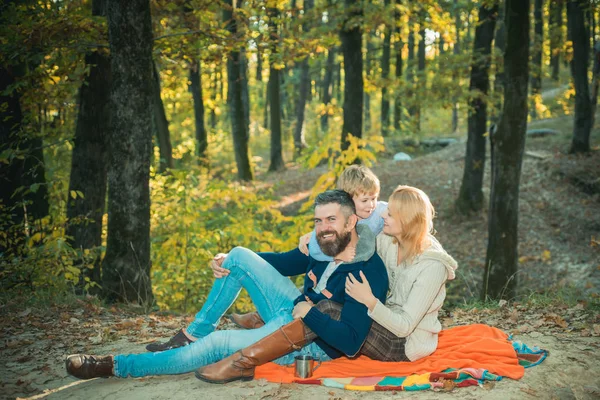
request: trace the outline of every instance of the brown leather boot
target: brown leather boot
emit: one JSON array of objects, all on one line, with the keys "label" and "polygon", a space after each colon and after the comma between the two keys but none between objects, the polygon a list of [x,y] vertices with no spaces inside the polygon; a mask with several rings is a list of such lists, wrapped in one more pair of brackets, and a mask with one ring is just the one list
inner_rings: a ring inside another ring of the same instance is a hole
[{"label": "brown leather boot", "polygon": [[146,349],[151,352],[155,352],[168,350],[188,345],[193,342],[183,333],[183,330],[179,330],[175,336],[174,336],[168,341],[164,343],[157,342],[151,343],[146,346]]},{"label": "brown leather boot", "polygon": [[71,375],[81,379],[89,379],[99,377],[105,377],[114,376],[114,359],[112,355],[104,356],[99,356],[80,354],[68,356],[66,360],[66,370]]},{"label": "brown leather boot", "polygon": [[232,313],[230,316],[231,321],[239,327],[246,329],[256,329],[262,327],[265,323],[257,312],[251,312],[253,313],[241,314]]},{"label": "brown leather boot", "polygon": [[262,365],[292,351],[298,350],[304,346],[307,342],[305,335],[305,325],[301,319],[297,319],[283,326],[270,335],[247,347],[216,363],[197,369],[195,373],[197,378],[210,383],[226,383],[238,380],[248,381],[253,379],[254,375],[255,367]]}]

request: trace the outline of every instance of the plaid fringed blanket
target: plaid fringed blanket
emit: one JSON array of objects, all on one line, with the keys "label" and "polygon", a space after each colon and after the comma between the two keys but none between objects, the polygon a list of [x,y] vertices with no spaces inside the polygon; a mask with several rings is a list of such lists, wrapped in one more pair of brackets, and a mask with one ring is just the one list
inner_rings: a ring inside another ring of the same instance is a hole
[{"label": "plaid fringed blanket", "polygon": [[323,363],[310,380],[300,380],[293,377],[293,366],[284,367],[271,363],[257,368],[255,378],[263,378],[273,382],[293,382],[303,384],[313,384],[350,390],[373,391],[385,391],[450,390],[456,387],[474,386],[490,381],[498,381],[505,377],[520,379],[524,373],[524,369],[541,363],[547,356],[548,352],[537,347],[531,348],[522,343],[514,341],[499,329],[485,325],[477,324],[448,329],[440,332],[437,350],[431,355],[415,362],[385,362],[375,361],[363,356],[355,359],[342,358]]}]

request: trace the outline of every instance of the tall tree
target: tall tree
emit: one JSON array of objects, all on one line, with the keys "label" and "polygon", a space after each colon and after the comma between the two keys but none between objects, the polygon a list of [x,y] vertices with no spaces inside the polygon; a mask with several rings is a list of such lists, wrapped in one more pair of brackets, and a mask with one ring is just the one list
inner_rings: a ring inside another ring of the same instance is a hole
[{"label": "tall tree", "polygon": [[415,75],[414,71],[415,65],[415,39],[414,30],[415,26],[413,20],[411,19],[408,24],[409,31],[407,41],[407,59],[406,78],[406,82],[408,89],[405,97],[408,99],[409,107],[407,107],[409,116],[413,119],[416,113],[415,106],[416,101],[414,92],[415,90]]},{"label": "tall tree", "polygon": [[[425,28],[426,10],[422,4],[419,13],[419,32],[418,57],[418,84],[417,88],[419,94],[425,93],[427,84],[427,78],[425,70],[425,44],[426,32]],[[416,127],[417,131],[420,131],[421,121],[421,99],[415,99],[416,101],[414,114],[416,121]]]},{"label": "tall tree", "polygon": [[[392,31],[390,24],[386,22],[384,29],[383,50],[381,60],[381,76],[383,83],[381,89],[381,133],[383,137],[388,136],[389,125],[390,121],[389,120],[390,102],[388,96],[387,90],[390,72],[391,37]],[[384,5],[385,9],[384,12],[386,15],[390,5],[390,0],[384,0]]]},{"label": "tall tree", "polygon": [[493,118],[494,123],[498,124],[498,119],[501,113],[502,107],[502,100],[504,89],[505,76],[503,62],[503,57],[506,46],[506,35],[505,18],[504,14],[505,10],[504,4],[504,0],[499,1],[498,16],[496,23],[496,29],[494,41],[494,52],[496,55],[495,77],[494,82],[494,90],[497,100],[495,107]]},{"label": "tall tree", "polygon": [[[335,46],[331,46],[328,50],[325,73],[322,86],[322,102],[326,109],[327,109],[332,99],[333,83],[333,77],[335,65]],[[321,117],[321,130],[325,132],[328,128],[328,111],[326,110]]]},{"label": "tall tree", "polygon": [[535,104],[535,98],[541,94],[542,82],[542,61],[544,37],[544,32],[543,28],[544,24],[543,15],[543,0],[534,0],[534,36],[532,52],[531,77],[530,86],[531,84],[531,93],[534,99],[533,107],[531,107],[531,114],[533,118],[537,118],[537,114]]},{"label": "tall tree", "polygon": [[[457,0],[453,0],[453,11],[455,23],[455,35],[456,33],[455,41],[453,49],[453,54],[456,56],[461,54],[461,34],[462,24],[461,20],[460,7]],[[458,128],[458,100],[455,98],[453,102],[452,113],[452,132],[456,132]],[[457,74],[455,71],[454,76],[454,80],[459,79]]]},{"label": "tall tree", "polygon": [[[233,47],[228,54],[227,66],[228,84],[228,93],[227,100],[229,107],[229,112],[231,121],[235,156],[238,172],[238,179],[248,181],[253,180],[253,176],[250,165],[248,144],[249,140],[249,127],[246,121],[246,116],[244,108],[243,82],[241,81],[246,78],[243,73],[243,61],[241,53],[236,47]],[[234,2],[238,0],[226,0],[223,12],[223,18],[227,28],[232,38],[237,38],[238,34],[238,24],[237,20],[234,16]]]},{"label": "tall tree", "polygon": [[278,31],[279,10],[275,7],[270,7],[267,9],[268,19],[270,51],[269,79],[268,86],[269,90],[270,108],[271,144],[270,153],[270,162],[269,171],[277,171],[285,169],[285,165],[282,154],[281,108],[280,93],[281,95],[280,82],[280,70],[278,66],[277,51],[279,38]]},{"label": "tall tree", "polygon": [[203,97],[202,80],[202,65],[200,60],[193,60],[190,65],[189,82],[189,90],[192,95],[195,120],[196,153],[198,161],[201,165],[206,165],[208,161],[207,157],[208,141],[207,132],[205,126],[205,110]]},{"label": "tall tree", "polygon": [[549,24],[550,46],[550,64],[552,71],[551,76],[553,81],[559,81],[560,62],[560,58],[562,42],[563,18],[564,0],[554,0],[549,2]]},{"label": "tall tree", "polygon": [[506,76],[502,117],[497,130],[491,137],[492,149],[492,175],[488,229],[489,237],[485,265],[483,298],[513,298],[516,292],[517,282],[518,250],[518,231],[519,187],[527,121],[527,101],[529,70],[529,41],[530,37],[529,0],[505,0],[505,24],[507,32],[507,44],[504,56],[504,67]]},{"label": "tall tree", "polygon": [[163,101],[162,102],[160,76],[155,64],[153,62],[153,85],[152,89],[153,107],[153,127],[156,133],[159,149],[159,172],[163,173],[169,168],[173,168],[172,148],[169,129],[169,123],[167,119]]},{"label": "tall tree", "polygon": [[[108,147],[107,139],[110,128],[110,84],[111,80],[110,59],[108,52],[103,49],[97,49],[86,54],[85,61],[89,68],[89,75],[85,76],[84,81],[79,91],[78,104],[78,111],[71,162],[69,193],[80,191],[84,196],[69,197],[67,204],[67,215],[69,222],[65,234],[70,238],[69,242],[74,249],[81,250],[97,248],[102,245],[102,221],[106,203]],[[88,278],[97,284],[101,284],[100,265],[100,254],[92,269],[82,269],[82,279]],[[106,17],[106,0],[92,0],[92,15]]]},{"label": "tall tree", "polygon": [[363,76],[363,64],[361,47],[362,43],[362,31],[361,24],[357,22],[358,18],[362,20],[362,12],[361,3],[357,0],[345,0],[345,4],[347,12],[340,34],[344,59],[344,91],[343,114],[343,123],[341,139],[341,147],[343,151],[349,147],[348,134],[358,138],[362,138],[362,124],[364,87]]},{"label": "tall tree", "polygon": [[[400,82],[402,78],[403,68],[403,64],[402,53],[404,45],[402,38],[402,34],[401,29],[402,25],[401,18],[401,14],[397,9],[395,12],[395,24],[396,40],[394,46],[396,56],[395,61],[395,83]],[[398,132],[400,129],[400,124],[402,116],[402,104],[401,97],[398,90],[395,91],[394,112],[394,129]]]},{"label": "tall tree", "polygon": [[[309,96],[311,80],[309,74],[308,55],[300,61],[300,75],[299,90],[296,108],[296,118],[297,122],[294,131],[294,142],[295,154],[299,155],[306,146],[304,135],[304,121],[306,104]],[[309,14],[314,6],[314,0],[304,0],[304,11],[302,27],[303,34],[306,34],[310,29],[309,18]]]},{"label": "tall tree", "polygon": [[150,204],[149,177],[152,149],[152,50],[153,40],[149,0],[130,0],[126,2],[109,1],[107,12],[112,77],[111,94],[111,127],[109,135],[110,159],[108,173],[108,233],[106,253],[102,266],[103,271],[102,278],[104,295],[108,299],[144,303],[150,303],[153,298],[150,279]]},{"label": "tall tree", "polygon": [[[374,30],[365,35],[366,51],[364,61],[364,78],[368,83],[371,79],[372,69],[371,60],[375,51],[375,47],[373,41],[375,34]],[[370,91],[364,91],[363,96],[364,115],[363,119],[364,123],[364,130],[368,132],[371,128],[371,98]]]},{"label": "tall tree", "polygon": [[571,73],[575,88],[575,106],[573,136],[570,151],[570,153],[575,153],[590,152],[590,147],[589,140],[591,131],[592,113],[588,80],[588,63],[590,42],[589,41],[589,35],[585,21],[584,12],[589,4],[587,0],[568,0],[567,7],[568,28],[570,39],[573,44],[573,56],[570,63]]},{"label": "tall tree", "polygon": [[475,33],[471,70],[470,88],[471,96],[469,101],[468,136],[463,177],[458,199],[456,203],[457,209],[463,213],[481,210],[483,203],[483,195],[482,188],[485,162],[487,123],[487,97],[489,89],[489,73],[491,61],[491,52],[498,7],[497,3],[490,8],[483,5],[479,8],[479,18]]}]

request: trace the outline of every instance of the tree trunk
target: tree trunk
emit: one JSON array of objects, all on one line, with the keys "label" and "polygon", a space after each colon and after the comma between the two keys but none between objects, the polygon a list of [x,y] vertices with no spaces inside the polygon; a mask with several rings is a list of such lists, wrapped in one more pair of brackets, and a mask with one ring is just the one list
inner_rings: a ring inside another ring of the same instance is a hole
[{"label": "tree trunk", "polygon": [[543,35],[543,0],[534,0],[534,37],[532,49],[532,58],[530,74],[531,74],[531,93],[533,97],[533,105],[531,108],[531,112],[532,118],[537,118],[537,113],[535,105],[537,100],[535,98],[541,94],[542,82],[542,73]]},{"label": "tree trunk", "polygon": [[203,100],[202,77],[202,68],[201,61],[193,61],[190,65],[190,80],[189,89],[192,95],[195,120],[196,152],[199,165],[208,165],[207,151],[208,143],[207,132],[205,126],[205,109]]},{"label": "tree trunk", "polygon": [[117,300],[150,304],[153,300],[150,277],[150,202],[149,177],[152,149],[152,50],[153,40],[149,0],[130,0],[126,2],[108,2],[107,13],[112,75],[111,96],[111,128],[109,132],[110,159],[108,173],[108,235],[106,253],[102,264],[103,272],[102,278],[104,295],[109,301]]},{"label": "tree trunk", "polygon": [[519,186],[527,122],[527,90],[529,74],[529,31],[530,27],[529,12],[529,0],[506,0],[505,21],[507,32],[507,46],[504,59],[506,77],[503,113],[497,132],[491,136],[492,150],[492,175],[488,231],[489,235],[485,266],[483,298],[499,299],[497,298],[511,299],[515,296],[517,285],[518,251],[517,252],[518,235]]},{"label": "tree trunk", "polygon": [[554,0],[549,2],[549,21],[550,43],[550,56],[551,54],[550,64],[552,71],[551,78],[555,81],[559,81],[560,61],[560,57],[563,39],[562,36],[563,19],[562,15],[565,1],[561,0],[556,1]]},{"label": "tree trunk", "polygon": [[591,113],[592,119],[590,125],[592,127],[594,126],[596,109],[598,97],[598,93],[600,88],[600,42],[596,42],[593,51],[594,51],[593,72],[592,80],[591,99]]},{"label": "tree trunk", "polygon": [[425,16],[422,14],[426,11],[421,11],[419,25],[420,25],[418,51],[418,77],[417,92],[415,108],[415,124],[417,132],[420,132],[421,122],[421,104],[420,95],[425,93],[427,84],[427,79],[425,69],[425,28],[424,26]]},{"label": "tree trunk", "polygon": [[[304,136],[304,125],[305,109],[309,94],[311,81],[309,74],[308,55],[300,63],[300,75],[299,90],[297,102],[296,113],[297,121],[294,132],[294,146],[296,155],[300,155],[303,149],[306,148],[306,144]],[[304,0],[303,33],[305,34],[310,30],[310,26],[308,22],[308,14],[314,5],[314,0]]]},{"label": "tree trunk", "polygon": [[[84,250],[98,248],[102,245],[102,229],[106,200],[108,157],[107,139],[110,128],[110,84],[111,80],[110,59],[107,51],[97,50],[85,55],[86,63],[89,67],[89,73],[79,90],[78,110],[72,155],[68,198],[66,211],[69,222],[66,229],[66,234],[69,238],[69,244],[76,250]],[[100,251],[92,269],[83,268],[79,286],[86,286],[85,277],[99,285],[101,281],[100,266]],[[92,4],[92,15],[106,17],[105,0],[94,0]],[[83,193],[84,197],[77,196],[74,200],[70,194],[74,191]]]},{"label": "tree trunk", "polygon": [[[238,179],[245,181],[253,180],[253,176],[250,165],[248,147],[249,137],[249,127],[246,121],[246,115],[244,107],[243,81],[243,61],[240,51],[234,50],[230,51],[227,62],[228,94],[227,100],[229,107],[229,111],[232,127],[233,140],[235,157],[238,171]],[[223,18],[231,37],[236,37],[238,32],[237,21],[234,17],[233,12],[233,0],[226,0],[223,12]]]},{"label": "tree trunk", "polygon": [[[347,11],[347,18],[341,30],[340,34],[344,59],[344,72],[345,76],[344,83],[343,122],[341,141],[341,149],[346,150],[349,145],[348,135],[362,138],[363,93],[364,94],[362,53],[361,49],[362,41],[362,32],[361,25],[357,24],[355,18],[362,18],[362,11],[360,4],[357,0],[345,0],[345,4]],[[347,22],[353,21],[352,26]]]},{"label": "tree trunk", "polygon": [[483,204],[483,194],[482,190],[485,162],[487,123],[487,99],[489,88],[489,71],[491,63],[491,51],[498,8],[497,4],[490,8],[483,6],[479,8],[479,18],[475,33],[470,85],[469,89],[472,95],[469,102],[468,137],[462,183],[456,205],[458,210],[463,213],[468,213],[472,211],[480,211]]},{"label": "tree trunk", "polygon": [[590,146],[589,141],[591,129],[592,114],[588,81],[589,36],[585,22],[584,11],[588,4],[587,0],[568,0],[567,5],[568,29],[573,45],[573,56],[570,63],[571,73],[575,88],[575,107],[573,136],[570,151],[570,153],[581,153],[590,151]]},{"label": "tree trunk", "polygon": [[409,33],[408,34],[408,46],[406,79],[407,89],[405,98],[407,98],[408,102],[408,107],[407,107],[409,116],[413,119],[416,111],[415,106],[416,99],[415,98],[415,79],[414,75],[415,61],[415,48],[414,25],[412,19],[408,24]]},{"label": "tree trunk", "polygon": [[270,114],[271,136],[270,162],[269,171],[277,171],[285,169],[285,166],[282,155],[281,109],[280,95],[280,70],[276,67],[278,43],[278,26],[279,10],[276,8],[267,8],[268,19],[269,37],[271,50],[268,88],[270,101]]},{"label": "tree trunk", "polygon": [[504,4],[502,1],[499,6],[498,18],[496,24],[496,31],[494,41],[494,52],[499,53],[500,57],[496,57],[497,62],[494,83],[494,91],[497,96],[493,118],[494,123],[497,124],[502,110],[502,100],[504,89],[505,75],[504,70],[503,59],[506,46],[506,36],[505,15],[504,17],[505,9]]},{"label": "tree trunk", "polygon": [[212,81],[210,85],[211,89],[211,96],[212,102],[210,110],[210,125],[211,129],[215,129],[217,122],[216,110],[217,96],[217,73],[215,68],[212,75]]},{"label": "tree trunk", "polygon": [[[395,51],[396,55],[395,62],[395,82],[397,83],[402,80],[403,66],[402,52],[404,45],[403,41],[402,43],[401,31],[400,27],[402,26],[400,21],[401,15],[397,10],[396,13],[396,30],[397,40],[395,44]],[[394,112],[394,129],[398,132],[400,129],[400,124],[402,117],[402,103],[400,94],[398,89],[395,91]]]},{"label": "tree trunk", "polygon": [[[364,64],[364,76],[368,82],[370,81],[371,71],[371,57],[375,52],[375,48],[372,39],[374,35],[374,32],[365,35],[366,49]],[[371,128],[371,94],[367,91],[363,93],[364,99],[363,98],[364,113],[364,129],[367,133]]]},{"label": "tree trunk", "polygon": [[246,124],[248,132],[250,132],[250,102],[248,82],[248,60],[246,56],[246,50],[242,47],[240,50],[240,81],[242,89],[243,110],[244,114],[244,123]]},{"label": "tree trunk", "polygon": [[[387,92],[387,87],[389,84],[391,45],[391,35],[392,31],[390,26],[387,23],[384,28],[383,50],[381,60],[381,79],[383,84],[381,86],[381,133],[384,137],[388,136],[389,126],[389,119],[390,103]],[[384,12],[387,13],[390,5],[390,0],[384,0]]]},{"label": "tree trunk", "polygon": [[[322,94],[322,101],[327,109],[332,99],[333,74],[335,66],[335,47],[332,46],[328,51],[327,62],[323,81]],[[326,111],[321,117],[321,128],[323,132],[327,131],[328,127],[328,112]]]},{"label": "tree trunk", "polygon": [[153,114],[154,128],[158,142],[159,150],[159,172],[163,173],[168,169],[173,168],[172,147],[170,138],[169,125],[166,115],[161,95],[161,87],[159,74],[155,64],[153,62],[153,107],[154,111]]},{"label": "tree trunk", "polygon": [[[455,26],[456,34],[455,43],[453,49],[453,55],[460,55],[461,51],[461,40],[460,33],[462,25],[460,15],[460,7],[458,3],[458,0],[454,0],[453,5],[454,10]],[[459,108],[457,99],[454,99],[453,103],[452,112],[452,133],[456,132],[458,128],[458,108]],[[460,77],[454,72],[454,80],[457,81]]]}]

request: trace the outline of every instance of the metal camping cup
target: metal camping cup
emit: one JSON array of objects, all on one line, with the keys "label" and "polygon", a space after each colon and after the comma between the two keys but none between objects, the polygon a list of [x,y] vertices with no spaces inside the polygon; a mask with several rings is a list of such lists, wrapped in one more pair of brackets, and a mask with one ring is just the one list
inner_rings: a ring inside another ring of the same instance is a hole
[{"label": "metal camping cup", "polygon": [[314,367],[315,359],[314,357],[305,355],[300,355],[295,357],[295,367],[294,376],[300,378],[304,379],[312,377],[314,371],[321,365],[321,361],[317,360],[318,363],[316,367]]}]

